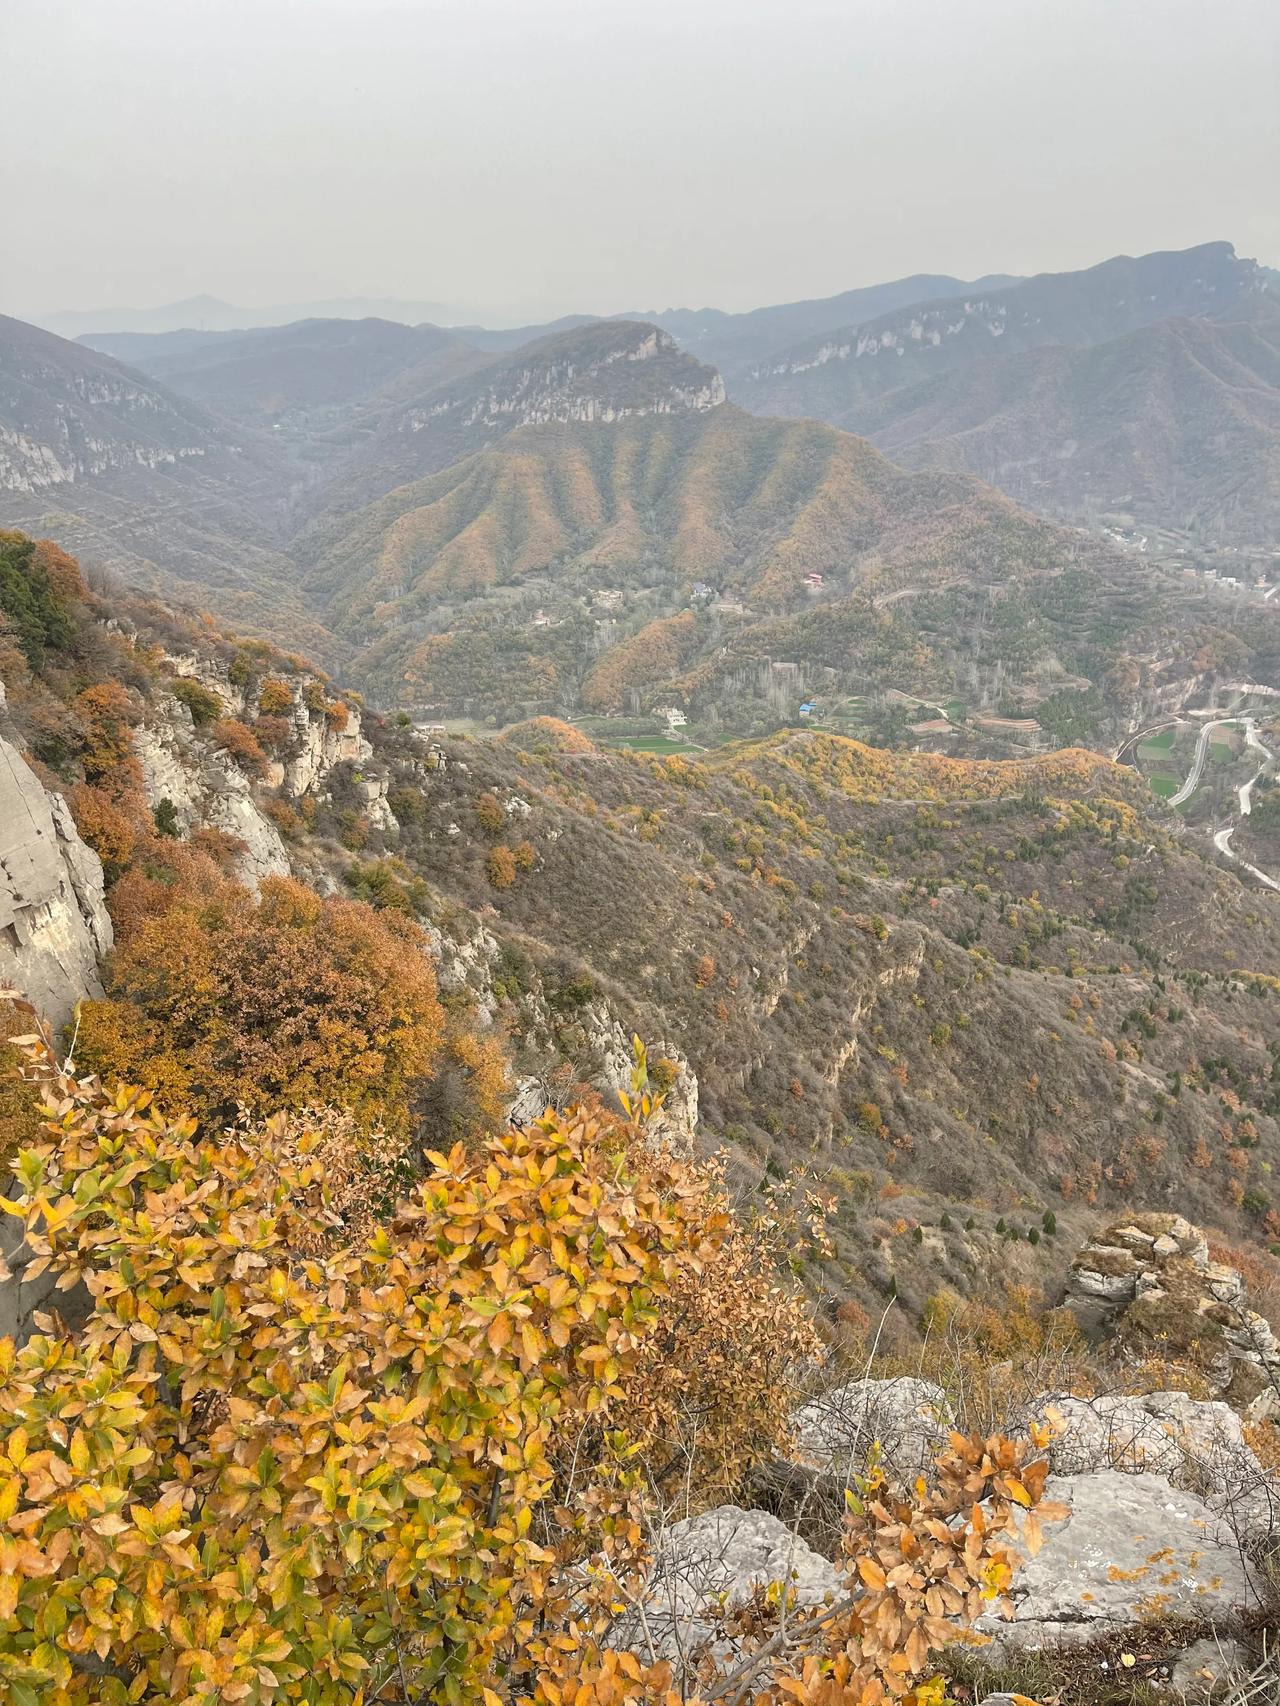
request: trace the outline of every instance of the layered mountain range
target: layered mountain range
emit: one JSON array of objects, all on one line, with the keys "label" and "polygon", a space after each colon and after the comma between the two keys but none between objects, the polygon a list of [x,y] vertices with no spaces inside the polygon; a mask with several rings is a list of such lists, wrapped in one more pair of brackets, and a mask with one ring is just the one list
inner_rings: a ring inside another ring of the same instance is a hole
[{"label": "layered mountain range", "polygon": [[200,601],[224,618],[307,648],[375,696],[453,715],[642,710],[670,703],[745,727],[788,680],[792,695],[886,693],[1034,706],[1067,690],[1096,696],[1078,730],[1097,740],[1218,662],[1238,673],[1269,666],[1275,615],[1210,596],[1204,583],[1061,523],[1151,518],[1171,534],[1262,546],[1273,540],[1280,483],[1280,319],[1263,270],[1217,244],[1021,281],[921,278],[741,316],[689,311],[494,334],[380,320],[314,319],[276,328],[104,335],[77,346],[17,321],[0,321],[0,520],[56,537],[94,564]]}]

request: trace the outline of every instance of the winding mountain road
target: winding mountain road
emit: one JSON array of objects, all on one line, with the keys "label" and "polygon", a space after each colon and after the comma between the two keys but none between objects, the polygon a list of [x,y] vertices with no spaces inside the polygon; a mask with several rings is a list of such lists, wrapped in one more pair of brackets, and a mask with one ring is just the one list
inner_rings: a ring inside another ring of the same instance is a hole
[{"label": "winding mountain road", "polygon": [[[1253,789],[1258,780],[1275,765],[1275,756],[1258,735],[1255,718],[1236,716],[1208,721],[1200,730],[1191,766],[1183,785],[1167,802],[1176,808],[1194,794],[1202,778],[1212,732],[1219,727],[1244,726],[1247,747],[1261,754],[1262,760],[1254,774],[1237,789],[1238,818],[1251,815]],[[1240,857],[1229,845],[1238,823],[1234,821],[1215,829],[1212,840],[1217,851],[1234,862],[1269,889],[1280,893],[1280,881]]]},{"label": "winding mountain road", "polygon": [[[1249,816],[1252,809],[1252,791],[1258,780],[1270,770],[1275,761],[1270,749],[1258,737],[1253,719],[1245,718],[1246,745],[1262,754],[1262,762],[1252,777],[1238,789],[1239,816]],[[1220,827],[1213,835],[1216,850],[1232,860],[1273,891],[1280,892],[1280,883],[1259,868],[1242,859],[1230,847],[1236,824]]]},{"label": "winding mountain road", "polygon": [[[1236,716],[1207,722],[1200,730],[1191,767],[1181,788],[1169,800],[1169,806],[1176,807],[1186,802],[1197,789],[1201,781],[1206,760],[1209,742],[1213,731],[1219,728],[1234,725],[1240,721]],[[1245,719],[1247,726],[1251,726],[1251,719]]]}]

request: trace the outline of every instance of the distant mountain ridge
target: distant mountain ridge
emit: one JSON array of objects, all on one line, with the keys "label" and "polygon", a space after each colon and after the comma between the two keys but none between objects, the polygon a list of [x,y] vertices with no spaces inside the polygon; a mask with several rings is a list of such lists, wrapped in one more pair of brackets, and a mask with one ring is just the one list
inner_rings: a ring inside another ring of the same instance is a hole
[{"label": "distant mountain ridge", "polygon": [[77,340],[140,367],[147,375],[221,413],[263,424],[292,412],[345,408],[368,399],[385,383],[429,362],[444,362],[449,355],[466,353],[469,347],[454,335],[430,324],[412,327],[388,319],[307,319],[279,327],[209,333],[119,334]]},{"label": "distant mountain ridge", "polygon": [[1220,241],[1181,251],[1113,259],[1081,272],[1041,275],[995,291],[975,291],[923,302],[797,344],[737,376],[730,388],[735,401],[760,414],[817,418],[868,437],[905,465],[970,471],[1042,514],[1087,525],[1109,518],[1212,549],[1273,544],[1280,515],[1280,392],[1275,371],[1280,299],[1266,270]]},{"label": "distant mountain ridge", "polygon": [[855,429],[859,407],[867,400],[922,377],[1046,344],[1089,346],[1170,317],[1219,314],[1266,288],[1261,269],[1252,261],[1238,259],[1230,243],[1215,242],[1187,250],[1111,259],[1085,271],[1040,275],[1000,290],[943,297],[861,322],[798,345],[760,365],[739,388],[741,401],[765,413],[812,413]]},{"label": "distant mountain ridge", "polygon": [[1075,519],[1128,515],[1136,525],[1157,526],[1199,537],[1268,545],[1280,538],[1280,302],[1274,314],[1239,322],[1173,318],[1085,349],[1045,345],[978,368],[958,370],[894,390],[861,410],[858,424],[886,454],[906,466],[968,471],[1039,512]]},{"label": "distant mountain ridge", "polygon": [[308,322],[161,353],[153,363],[218,405],[218,412],[101,353],[15,321],[0,320],[0,521],[58,535],[92,563],[105,563],[152,587],[164,584],[277,634],[301,633],[317,655],[328,656],[331,642],[299,608],[289,539],[314,518],[358,511],[397,485],[431,476],[527,425],[606,422],[704,411],[724,402],[723,381],[658,328],[625,322],[597,322],[506,354],[474,351],[435,328],[408,329],[386,322]]},{"label": "distant mountain ridge", "polygon": [[719,367],[730,381],[770,354],[795,342],[917,303],[967,292],[995,290],[1018,282],[1014,275],[993,274],[969,283],[947,275],[914,275],[889,283],[853,289],[833,296],[773,305],[733,314],[717,309],[672,309],[633,316],[663,326],[693,353]]},{"label": "distant mountain ridge", "polygon": [[1208,641],[1247,674],[1255,655],[1264,680],[1276,667],[1280,612],[1227,608],[1171,571],[1039,520],[964,473],[903,472],[864,440],[815,422],[761,418],[727,404],[705,412],[527,426],[431,477],[399,487],[358,513],[325,516],[294,542],[301,591],[342,645],[347,676],[383,701],[498,722],[529,715],[639,715],[667,705],[739,729],[769,703],[794,709],[805,699],[894,691],[927,702],[959,690],[984,704],[1045,700],[1064,690],[1074,740],[1097,739],[1207,666],[1195,661]]},{"label": "distant mountain ridge", "polygon": [[[149,372],[13,321],[0,323],[1,516],[151,587],[164,587],[345,670],[382,703],[445,706],[461,716],[693,707],[742,729],[800,702],[792,691],[918,695],[920,705],[1010,706],[1006,722],[1094,739],[1220,659],[1276,674],[1270,639],[1280,605],[1228,608],[1222,595],[1028,513],[982,479],[1057,522],[1151,515],[1197,536],[1267,540],[1275,516],[1277,352],[1270,293],[1259,269],[1216,244],[899,308],[870,323],[863,357],[837,354],[773,377],[849,414],[910,469],[829,424],[743,409],[733,386],[660,326],[618,319],[588,320],[512,348],[480,349],[453,331],[384,320],[316,320],[246,332],[114,336]],[[1038,722],[1019,711],[1064,694],[1081,699]]]},{"label": "distant mountain ridge", "polygon": [[286,325],[302,319],[379,317],[408,324],[450,322],[473,317],[470,310],[446,303],[385,298],[342,298],[279,304],[255,309],[238,306],[211,295],[203,294],[148,309],[130,307],[42,312],[30,317],[29,322],[69,339],[107,333],[164,334],[183,330],[238,331]]}]

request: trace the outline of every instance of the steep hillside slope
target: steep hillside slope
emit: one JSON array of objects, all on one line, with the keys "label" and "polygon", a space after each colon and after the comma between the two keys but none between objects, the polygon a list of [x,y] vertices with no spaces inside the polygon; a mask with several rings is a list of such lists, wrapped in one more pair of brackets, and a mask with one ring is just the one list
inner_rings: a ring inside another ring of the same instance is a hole
[{"label": "steep hillside slope", "polygon": [[401,828],[394,843],[371,836],[356,863],[371,875],[381,849],[396,856],[383,879],[419,877],[450,909],[453,931],[497,938],[499,953],[474,952],[473,985],[516,1009],[535,970],[563,1025],[603,998],[642,1034],[678,1043],[697,1079],[705,1141],[727,1140],[739,1176],[755,1185],[812,1166],[836,1196],[839,1262],[849,1289],[869,1302],[895,1278],[908,1301],[947,1282],[966,1292],[973,1279],[936,1247],[923,1266],[907,1229],[924,1204],[990,1229],[997,1219],[1054,1208],[1065,1229],[1094,1204],[1171,1203],[1239,1233],[1271,1207],[1267,1170],[1280,1155],[1275,983],[1267,972],[1280,945],[1277,899],[1211,867],[1131,775],[1090,754],[990,765],[884,752],[812,733],[727,748],[707,761],[583,752],[581,739],[544,723],[495,742],[435,743],[424,774],[421,741],[394,727],[373,731]]},{"label": "steep hillside slope", "polygon": [[[564,724],[537,721],[490,742],[420,737],[405,719],[361,718],[357,703],[269,647],[235,642],[152,601],[108,602],[85,593],[66,557],[19,542],[6,546],[5,611],[25,617],[24,643],[0,646],[7,697],[0,734],[26,754],[104,862],[118,935],[128,939],[141,908],[164,903],[164,859],[218,858],[252,883],[282,871],[428,925],[450,1009],[507,1042],[522,1118],[572,1094],[576,1082],[625,1082],[630,1032],[644,1035],[686,1133],[699,1116],[706,1146],[728,1145],[735,1183],[750,1189],[808,1168],[833,1196],[838,1286],[870,1305],[896,1283],[907,1308],[944,1283],[966,1294],[981,1278],[965,1256],[1007,1219],[1054,1210],[1065,1232],[1095,1207],[1175,1204],[1238,1236],[1271,1213],[1269,1174],[1280,1156],[1274,965],[1280,957],[1280,902],[1217,868],[1133,774],[1087,752],[991,764],[881,751],[816,732],[732,745],[702,759],[607,753]],[[920,1254],[910,1226],[943,1213],[973,1221],[973,1238]]]},{"label": "steep hillside slope", "polygon": [[720,375],[679,350],[671,336],[654,327],[634,322],[595,322],[531,343],[511,353],[499,353],[458,363],[460,371],[443,374],[410,366],[386,383],[345,438],[346,457],[306,505],[306,512],[340,516],[406,483],[450,466],[524,425],[557,422],[607,422],[635,417],[695,413],[713,408],[725,399]]},{"label": "steep hillside slope", "polygon": [[1042,513],[1084,520],[1114,513],[1205,539],[1271,545],[1280,534],[1280,296],[1272,315],[1240,323],[1175,318],[1090,348],[1043,347],[900,387],[860,409],[860,426],[887,455],[907,466],[965,469]]},{"label": "steep hillside slope", "polygon": [[243,454],[244,442],[206,412],[155,386],[111,359],[11,319],[0,317],[0,420],[3,424],[4,459],[0,466],[0,485],[5,491],[32,494],[78,481],[199,464],[223,472]]},{"label": "steep hillside slope", "polygon": [[1220,315],[1265,289],[1257,263],[1237,258],[1230,243],[1212,243],[1188,250],[1115,258],[1085,271],[1040,275],[1004,289],[949,297],[870,319],[800,345],[757,367],[737,388],[737,400],[763,413],[816,416],[858,430],[861,409],[886,393],[926,378],[1049,344],[1085,346],[1106,341],[1172,316]]}]

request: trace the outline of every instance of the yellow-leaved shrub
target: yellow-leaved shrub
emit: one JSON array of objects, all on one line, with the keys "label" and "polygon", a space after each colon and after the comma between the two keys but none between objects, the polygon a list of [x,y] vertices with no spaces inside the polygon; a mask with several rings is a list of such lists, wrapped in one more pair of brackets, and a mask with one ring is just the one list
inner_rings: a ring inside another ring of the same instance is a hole
[{"label": "yellow-leaved shrub", "polygon": [[[610,1632],[643,1585],[653,1452],[665,1441],[669,1415],[654,1388],[690,1359],[732,1361],[736,1353],[711,1335],[701,1281],[729,1255],[728,1275],[750,1288],[748,1254],[715,1174],[670,1154],[642,1126],[573,1111],[429,1156],[430,1170],[384,1224],[367,1210],[384,1156],[347,1112],[201,1134],[193,1120],[163,1115],[144,1091],[69,1077],[39,1040],[26,1041],[27,1075],[43,1097],[44,1131],[16,1157],[13,1201],[36,1263],[86,1287],[94,1305],[78,1331],[49,1316],[22,1348],[0,1340],[0,1690],[16,1706],[183,1702],[183,1706],[440,1702],[453,1706],[605,1706],[676,1701],[933,1702],[928,1657],[1008,1585],[1016,1514],[1038,1503],[1045,1473],[1009,1441],[954,1438],[935,1485],[905,1496],[874,1475],[849,1515],[845,1566],[866,1590],[802,1614],[767,1596],[722,1618],[742,1657],[728,1670],[709,1646],[678,1685],[667,1666],[608,1650]],[[683,1388],[708,1413],[743,1396],[710,1370]],[[804,1349],[800,1321],[775,1299],[760,1315],[766,1333],[791,1320],[783,1351]],[[743,1310],[743,1379],[751,1385],[764,1347]]]}]

